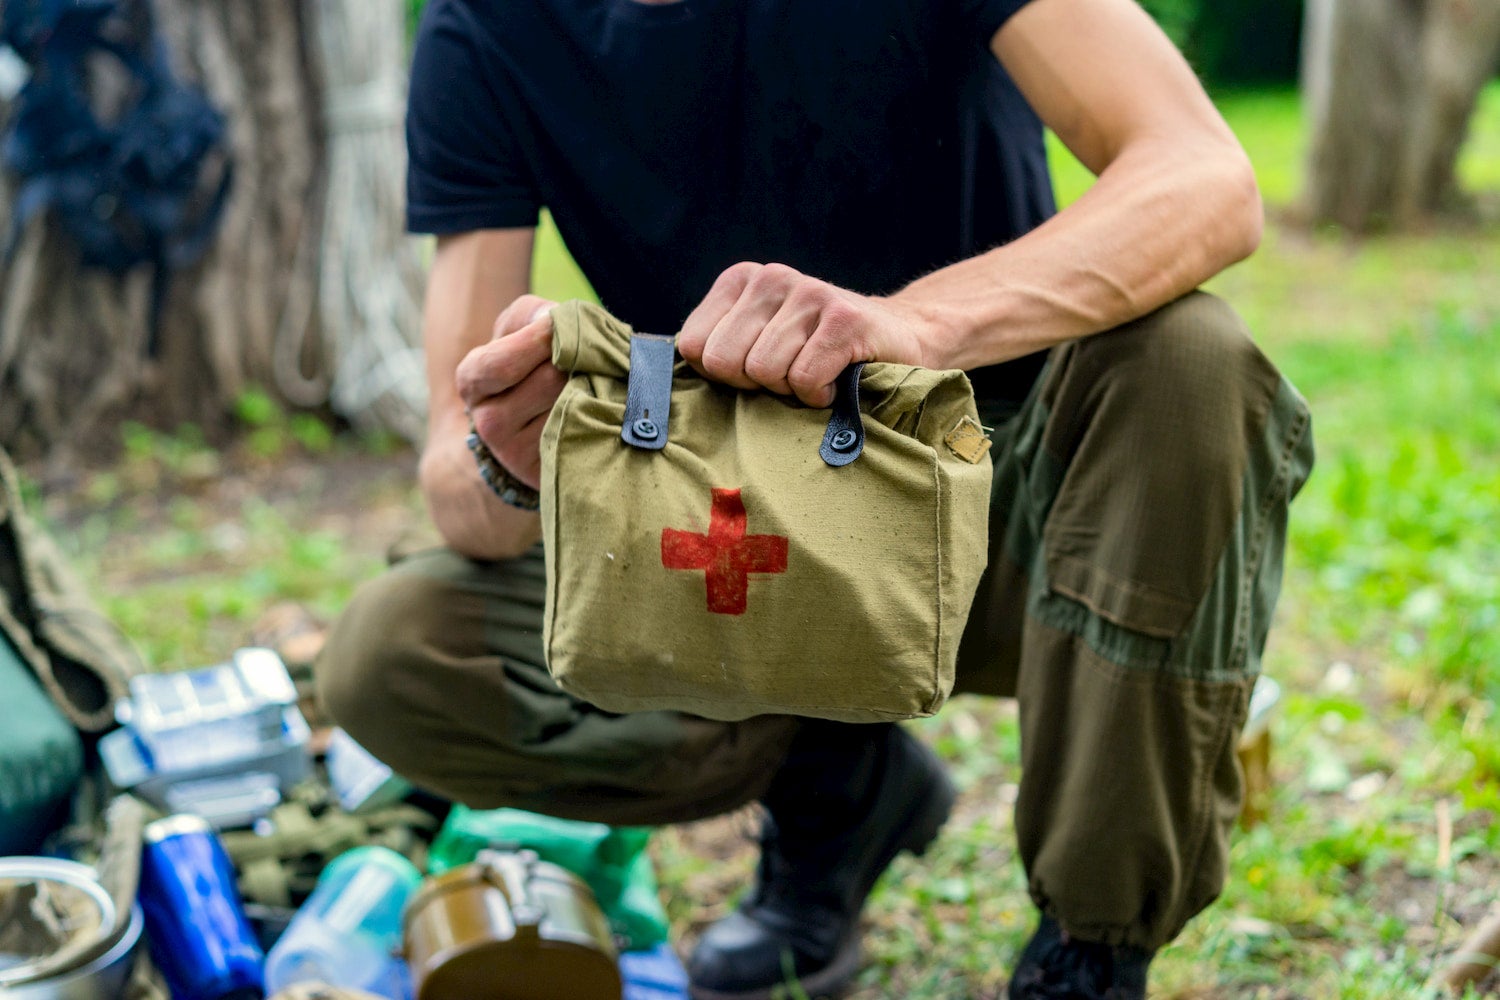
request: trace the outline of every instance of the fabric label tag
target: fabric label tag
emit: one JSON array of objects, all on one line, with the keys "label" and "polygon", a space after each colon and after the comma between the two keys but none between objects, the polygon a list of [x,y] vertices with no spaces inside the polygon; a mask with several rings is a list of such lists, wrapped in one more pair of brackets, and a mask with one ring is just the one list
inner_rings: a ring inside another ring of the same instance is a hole
[{"label": "fabric label tag", "polygon": [[983,427],[970,416],[964,415],[959,421],[944,437],[944,442],[954,454],[971,464],[977,464],[985,457],[992,443],[985,433]]}]

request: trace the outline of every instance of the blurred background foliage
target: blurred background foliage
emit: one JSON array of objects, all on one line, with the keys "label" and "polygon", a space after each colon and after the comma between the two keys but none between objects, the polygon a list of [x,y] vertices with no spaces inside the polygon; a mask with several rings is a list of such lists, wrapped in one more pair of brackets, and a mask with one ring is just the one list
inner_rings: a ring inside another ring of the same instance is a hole
[{"label": "blurred background foliage", "polygon": [[1142,4],[1180,48],[1209,87],[1273,83],[1289,83],[1297,79],[1303,0],[1143,0]]}]

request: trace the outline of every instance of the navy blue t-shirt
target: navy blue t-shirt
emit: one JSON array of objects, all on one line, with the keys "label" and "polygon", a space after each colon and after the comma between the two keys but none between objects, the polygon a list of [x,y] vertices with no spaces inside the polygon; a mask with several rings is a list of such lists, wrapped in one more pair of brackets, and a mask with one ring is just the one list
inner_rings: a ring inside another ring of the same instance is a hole
[{"label": "navy blue t-shirt", "polygon": [[[889,294],[922,274],[1013,239],[1040,224],[1055,211],[1039,121],[987,48],[991,36],[1026,0],[685,0],[658,6],[627,0],[431,0],[423,18],[414,56],[408,117],[408,227],[415,232],[446,234],[478,229],[532,226],[545,206],[606,308],[641,331],[675,332],[724,268],[740,260],[779,262],[862,294]],[[1023,397],[1041,362],[1035,357],[970,373],[981,398],[1009,400]]]}]

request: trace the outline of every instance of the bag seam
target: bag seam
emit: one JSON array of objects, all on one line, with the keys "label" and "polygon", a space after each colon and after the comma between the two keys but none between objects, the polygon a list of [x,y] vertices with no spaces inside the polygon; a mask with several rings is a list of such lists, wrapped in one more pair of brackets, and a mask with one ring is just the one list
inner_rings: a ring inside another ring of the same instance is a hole
[{"label": "bag seam", "polygon": [[545,602],[549,611],[544,618],[544,659],[549,674],[555,675],[552,669],[555,620],[558,614],[558,577],[560,570],[560,552],[554,552],[553,548],[560,548],[561,535],[558,527],[561,519],[562,495],[559,488],[561,478],[560,469],[563,453],[562,440],[570,412],[579,394],[569,392],[566,385],[549,420],[555,418],[558,422],[550,479],[549,486],[552,499],[550,525],[544,523],[544,535],[548,526],[555,545],[544,547],[544,559],[555,567],[554,571],[545,574],[546,584]]}]

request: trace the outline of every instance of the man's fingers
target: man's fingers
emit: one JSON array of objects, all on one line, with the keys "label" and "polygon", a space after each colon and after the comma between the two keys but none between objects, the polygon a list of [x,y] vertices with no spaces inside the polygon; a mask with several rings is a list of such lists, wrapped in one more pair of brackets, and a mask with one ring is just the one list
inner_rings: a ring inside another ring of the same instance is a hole
[{"label": "man's fingers", "polygon": [[554,301],[534,295],[528,294],[515,299],[500,314],[493,325],[492,336],[495,340],[510,335],[533,323],[540,321],[556,304]]},{"label": "man's fingers", "polygon": [[492,339],[468,353],[455,372],[456,387],[478,434],[502,466],[534,487],[539,476],[539,431],[566,382],[566,376],[552,364],[552,327],[548,312],[556,303],[531,294],[514,300],[495,321]]},{"label": "man's fingers", "polygon": [[516,385],[533,371],[551,360],[551,328],[549,319],[545,318],[535,323],[528,324],[474,349],[460,362],[455,375],[458,394],[468,408],[472,409],[486,398],[499,394]]},{"label": "man's fingers", "polygon": [[832,404],[837,376],[852,362],[875,359],[878,353],[880,313],[870,300],[808,276],[785,264],[738,264],[723,272],[698,308],[691,315],[678,336],[678,349],[685,361],[706,377],[741,388],[763,388],[782,393],[791,393],[810,406],[823,407]]},{"label": "man's fingers", "polygon": [[699,372],[712,379],[742,388],[764,388],[783,393],[790,392],[786,377],[790,363],[815,328],[820,303],[828,297],[830,287],[784,264],[773,263],[764,265],[739,264],[724,273],[679,336],[679,352]]},{"label": "man's fingers", "polygon": [[792,395],[793,391],[788,379],[792,365],[806,344],[816,323],[816,314],[810,315],[789,299],[766,325],[745,359],[744,373],[757,384],[779,394]]},{"label": "man's fingers", "polygon": [[534,487],[540,465],[539,445],[541,430],[566,381],[566,375],[549,365],[537,370],[519,385],[499,396],[493,397],[474,410],[472,415],[476,431],[500,464]]},{"label": "man's fingers", "polygon": [[747,373],[747,358],[776,312],[780,302],[775,300],[744,294],[711,332],[694,366],[708,378],[743,389],[757,388],[761,384]]},{"label": "man's fingers", "polygon": [[537,418],[545,418],[550,412],[567,382],[567,375],[549,363],[538,367],[518,385],[504,394],[505,400],[510,403],[518,417],[528,423]]},{"label": "man's fingers", "polygon": [[536,368],[518,383],[503,392],[488,397],[471,408],[471,416],[480,435],[492,448],[504,448],[507,442],[524,426],[539,416],[545,417],[550,411],[566,381],[566,376],[548,363]]},{"label": "man's fingers", "polygon": [[751,278],[760,268],[758,264],[743,262],[732,266],[721,273],[705,297],[686,319],[676,339],[677,348],[682,357],[697,368],[710,335],[739,299]]},{"label": "man's fingers", "polygon": [[497,456],[502,465],[533,489],[539,489],[541,476],[540,441],[546,422],[546,413],[534,418],[518,431],[514,438],[514,447],[503,456]]},{"label": "man's fingers", "polygon": [[810,406],[825,407],[832,404],[835,393],[835,381],[850,363],[874,359],[869,351],[861,348],[858,330],[861,319],[856,305],[836,297],[822,304],[818,314],[817,325],[790,367],[788,381],[792,391],[801,401]]}]

